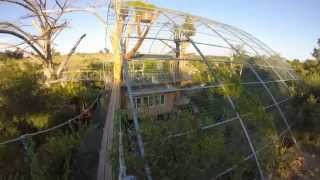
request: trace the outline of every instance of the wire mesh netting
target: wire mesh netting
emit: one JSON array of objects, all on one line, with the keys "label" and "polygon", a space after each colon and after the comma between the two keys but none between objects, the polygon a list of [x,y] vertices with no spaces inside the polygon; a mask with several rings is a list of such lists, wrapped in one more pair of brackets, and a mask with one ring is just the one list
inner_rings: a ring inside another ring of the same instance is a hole
[{"label": "wire mesh netting", "polygon": [[[120,32],[119,42],[123,60],[121,110],[115,114],[112,146],[112,167],[114,178],[125,179],[135,178],[142,179],[273,179],[275,160],[284,153],[277,147],[284,146],[299,149],[290,127],[296,122],[291,122],[291,89],[298,77],[290,67],[288,63],[265,44],[250,34],[235,27],[215,21],[181,12],[157,7],[151,4],[133,1],[124,1],[119,12],[113,11],[116,7],[111,7],[106,24]],[[117,71],[115,62],[100,62],[92,60],[91,67],[78,65],[62,73],[60,81],[66,81],[102,84],[110,90]],[[79,165],[76,177],[93,177],[98,159],[97,150],[101,144],[93,140],[101,139],[103,129],[100,120],[97,126],[91,127],[78,152],[76,161]],[[103,119],[101,111],[97,110],[95,119]],[[112,33],[106,28],[106,34],[111,37]],[[102,106],[106,111],[107,102],[103,102]],[[108,41],[106,46],[113,48]],[[94,157],[88,162],[88,156]],[[296,150],[288,153],[294,154]]]},{"label": "wire mesh netting", "polygon": [[125,88],[121,101],[123,111],[120,122],[122,135],[117,136],[120,142],[115,145],[120,149],[114,153],[119,155],[117,166],[114,170],[119,177],[135,177],[139,179],[261,179],[269,177],[272,173],[272,159],[278,155],[276,148],[279,143],[290,142],[294,147],[295,139],[291,131],[290,108],[291,87],[298,78],[287,62],[277,55],[272,49],[250,34],[232,26],[222,23],[180,12],[144,4],[124,3],[119,15],[115,16],[114,12],[110,14],[112,20],[120,19],[122,23],[121,43],[124,60],[123,77]]}]

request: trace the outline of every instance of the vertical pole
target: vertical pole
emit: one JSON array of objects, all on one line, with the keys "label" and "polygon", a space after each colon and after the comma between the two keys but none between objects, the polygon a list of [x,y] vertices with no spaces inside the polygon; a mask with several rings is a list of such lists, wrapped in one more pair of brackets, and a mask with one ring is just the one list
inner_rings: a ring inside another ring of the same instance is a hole
[{"label": "vertical pole", "polygon": [[[300,147],[294,135],[288,122],[286,117],[285,116],[278,103],[274,97],[270,90],[260,76],[249,62],[248,65],[250,69],[255,75],[264,88],[267,92],[271,98],[276,107],[279,112],[281,117],[285,123],[294,142],[299,151],[300,149]],[[282,77],[267,60],[263,60],[272,70],[278,77],[280,80],[284,80]],[[258,54],[254,49],[253,47],[252,47],[242,39],[242,38],[231,31],[230,31],[224,27],[222,27],[226,30],[231,33],[238,38],[244,43],[248,46]],[[281,82],[289,91],[289,88],[285,81],[281,81]],[[264,48],[257,42],[255,43],[261,48]],[[288,71],[289,75],[294,79],[295,79],[289,71],[288,69]],[[246,37],[249,39],[249,38],[247,35]],[[272,55],[271,53],[268,55]],[[244,36],[246,35],[244,34],[243,34]]]},{"label": "vertical pole", "polygon": [[122,115],[123,117],[122,112],[120,116],[120,117],[116,118],[120,121],[119,124],[119,134],[118,132],[119,138],[119,143],[118,141],[119,145],[118,149],[119,153],[118,151],[119,157],[119,173],[118,180],[121,180],[126,177],[126,169],[124,155],[123,141],[122,124]]},{"label": "vertical pole", "polygon": [[288,122],[287,119],[284,114],[278,103],[273,95],[270,90],[260,76],[252,66],[253,65],[249,64],[248,65],[250,69],[255,75],[258,79],[259,81],[267,92],[271,98],[277,109],[289,132],[292,139],[296,146],[299,151],[301,151],[301,149],[291,129],[291,127]]},{"label": "vertical pole", "polygon": [[[300,150],[300,147],[295,137],[287,120],[287,119],[284,114],[278,103],[274,97],[270,90],[260,76],[253,67],[252,64],[248,63],[248,65],[250,69],[255,75],[256,77],[263,86],[271,98],[276,107],[279,112],[281,117],[286,125],[292,138],[298,150]],[[238,53],[239,53],[237,49],[232,46],[233,45],[226,40],[221,34],[216,31],[210,26],[203,23],[205,25],[209,28],[211,29],[221,37],[232,49]],[[277,75],[280,80],[283,80],[282,76],[275,70],[274,69],[269,62],[264,60],[271,68],[273,72]],[[240,38],[240,37],[233,33],[231,33],[235,36],[239,38],[241,42],[247,43]],[[289,89],[288,85],[283,81],[281,82]],[[229,32],[232,32],[230,31],[229,31],[223,27],[223,28]],[[257,43],[259,47],[260,46],[262,48],[259,43]],[[249,46],[250,48],[252,47],[250,46]],[[255,51],[254,48],[253,50]],[[271,53],[270,55],[272,55]]]},{"label": "vertical pole", "polygon": [[[248,142],[253,155],[256,162],[257,167],[259,171],[259,173],[261,180],[262,180],[266,179],[264,177],[260,163],[258,159],[256,151],[254,147],[251,139],[249,134],[241,117],[240,118],[240,114],[236,111],[236,107],[233,101],[230,96],[227,96],[227,99],[230,104],[232,108],[235,112],[237,117],[237,119],[239,119],[240,124],[245,134],[246,138]],[[206,58],[202,53],[201,51],[194,42],[190,39],[189,40],[198,53],[201,57],[202,59],[206,64],[208,68],[208,69],[212,76],[214,76],[214,74],[209,63],[208,62]],[[222,85],[220,86],[224,89],[225,87]]]},{"label": "vertical pole", "polygon": [[[259,55],[259,53],[248,43],[244,40],[240,36],[236,34],[231,30],[227,29],[226,27],[222,26],[222,28],[229,32],[236,37],[242,42],[246,45],[252,50],[257,54],[255,55]],[[269,62],[263,58],[263,60],[272,70],[280,80],[283,80],[282,76],[281,76]],[[285,81],[280,82],[287,88],[289,89],[289,88]],[[268,52],[268,53],[270,56],[273,55]],[[288,70],[289,75],[293,78],[289,72]],[[258,46],[260,45],[257,42]],[[262,48],[261,46],[260,48]]]},{"label": "vertical pole", "polygon": [[97,180],[112,180],[113,176],[112,171],[112,154],[113,136],[113,132],[114,120],[115,114],[120,107],[120,98],[121,82],[122,66],[123,60],[122,62],[121,44],[120,46],[121,40],[121,36],[123,24],[123,20],[121,16],[121,6],[122,0],[113,0],[116,17],[116,20],[113,33],[111,38],[112,44],[112,48],[113,52],[112,55],[114,63],[114,73],[112,91],[107,111],[101,144],[99,155],[99,161],[97,173]]},{"label": "vertical pole", "polygon": [[136,132],[136,136],[138,145],[138,148],[140,155],[144,162],[144,167],[146,175],[146,179],[148,180],[152,180],[151,171],[151,170],[145,157],[144,143],[143,140],[139,123],[138,116],[138,112],[136,108],[135,107],[133,98],[132,93],[131,83],[129,79],[128,81],[128,74],[127,76],[128,70],[128,66],[127,59],[124,64],[124,70],[123,72],[124,76],[125,84],[127,88],[128,94],[129,103],[128,104],[131,110],[132,110],[132,114],[133,118],[134,126]]}]

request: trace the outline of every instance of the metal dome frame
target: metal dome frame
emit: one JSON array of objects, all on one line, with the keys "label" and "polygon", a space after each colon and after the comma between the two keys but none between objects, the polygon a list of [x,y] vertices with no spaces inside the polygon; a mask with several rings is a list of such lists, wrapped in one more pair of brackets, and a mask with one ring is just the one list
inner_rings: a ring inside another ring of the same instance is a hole
[{"label": "metal dome frame", "polygon": [[[278,56],[276,52],[269,47],[264,43],[250,34],[233,26],[190,14],[154,6],[146,8],[144,7],[133,7],[124,3],[124,4],[113,5],[113,9],[108,16],[110,20],[110,25],[118,34],[118,38],[111,37],[112,41],[119,41],[117,47],[111,47],[115,53],[119,53],[121,73],[114,69],[114,76],[122,77],[126,90],[123,94],[127,94],[128,110],[132,117],[136,136],[136,141],[140,156],[144,163],[145,177],[150,180],[152,177],[152,171],[149,163],[145,156],[145,147],[140,122],[141,112],[137,106],[137,98],[151,92],[145,92],[147,88],[138,89],[146,82],[139,82],[141,77],[132,68],[133,65],[145,61],[155,62],[159,61],[164,62],[196,62],[204,65],[208,74],[215,78],[216,82],[205,82],[204,84],[188,87],[180,87],[173,84],[180,80],[174,80],[174,83],[162,80],[151,81],[148,86],[156,86],[162,83],[167,86],[155,90],[154,93],[184,92],[216,88],[224,89],[228,86],[221,77],[217,77],[215,65],[220,64],[234,64],[242,66],[252,73],[256,81],[241,81],[239,84],[244,86],[259,85],[271,100],[272,103],[263,107],[264,111],[274,107],[285,125],[285,129],[278,133],[279,138],[288,132],[298,150],[299,146],[292,132],[290,124],[281,106],[289,101],[290,97],[279,100],[268,84],[274,83],[278,86],[283,86],[289,94],[289,84],[298,80],[298,78],[285,60]],[[235,116],[220,122],[216,122],[202,127],[199,129],[204,130],[224,125],[238,120],[245,137],[250,148],[251,153],[241,161],[247,161],[253,158],[258,169],[260,179],[266,179],[257,154],[264,150],[268,145],[267,143],[262,147],[257,147],[256,148],[246,124],[246,116],[238,112],[237,104],[232,96],[227,95],[225,97],[231,108],[235,112]],[[185,36],[178,40],[181,43],[189,43],[188,56],[180,57],[177,54],[177,39],[173,32],[175,27],[182,27],[182,31],[187,31],[190,29],[183,29],[183,24],[187,18],[192,18],[192,26],[196,29],[192,37]],[[118,174],[119,180],[127,177],[123,139],[123,126],[121,122],[115,122],[119,127],[116,128],[119,134],[118,145],[119,163]],[[258,68],[263,68],[275,75],[270,79],[265,79]],[[138,17],[147,12],[153,19],[147,22],[137,21]],[[151,72],[151,77],[157,79],[160,72],[152,67],[143,71]],[[235,169],[237,164],[214,176],[214,178],[218,178]],[[191,133],[188,131],[171,135],[171,137],[179,137]],[[128,58],[126,54],[131,49],[137,49],[133,56]],[[234,56],[240,56],[244,57],[244,61],[234,61]],[[218,57],[230,57],[222,60]],[[145,31],[146,35],[138,31]],[[114,62],[116,67],[118,62]],[[220,53],[227,50],[227,52]]]}]

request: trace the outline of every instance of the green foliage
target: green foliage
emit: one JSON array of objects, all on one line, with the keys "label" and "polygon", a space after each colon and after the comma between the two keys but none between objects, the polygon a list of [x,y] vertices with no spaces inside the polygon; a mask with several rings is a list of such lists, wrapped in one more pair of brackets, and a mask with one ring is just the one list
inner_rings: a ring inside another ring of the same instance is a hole
[{"label": "green foliage", "polygon": [[195,35],[196,29],[194,26],[192,17],[188,16],[185,18],[185,22],[182,24],[182,28],[184,32],[184,35],[189,38]]},{"label": "green foliage", "polygon": [[0,129],[4,130],[0,132],[0,139],[5,139],[16,136],[20,134],[20,132],[27,132],[33,129],[33,123],[30,117],[32,116],[36,116],[37,113],[43,113],[46,105],[44,93],[41,83],[41,74],[38,72],[39,68],[38,66],[33,66],[27,63],[7,62],[4,66],[0,67],[0,107],[1,111],[0,118]]},{"label": "green foliage", "polygon": [[292,110],[297,113],[293,115],[292,114],[292,118],[300,124],[299,129],[306,131],[306,130],[314,132],[320,133],[319,129],[320,125],[318,122],[318,118],[320,111],[320,106],[319,102],[320,94],[320,64],[316,61],[307,61],[302,63],[295,61],[292,63],[294,68],[296,69],[300,76],[302,81],[295,87],[294,109]]},{"label": "green foliage", "polygon": [[318,48],[314,48],[313,53],[312,51],[312,55],[316,60],[320,61],[320,37],[317,42],[318,46]]},{"label": "green foliage", "polygon": [[196,29],[193,23],[193,21],[192,17],[188,16],[186,18],[185,16],[185,21],[180,25],[174,25],[171,30],[174,36],[174,39],[178,41],[174,42],[177,43],[178,46],[180,46],[180,40],[185,40],[185,38],[190,38],[195,35],[196,31]]},{"label": "green foliage", "polygon": [[43,114],[33,114],[29,116],[26,120],[27,123],[34,127],[38,129],[48,128],[49,122],[49,116],[51,116],[47,113]]},{"label": "green foliage", "polygon": [[[193,115],[189,110],[182,110],[170,115],[168,119],[161,121],[148,117],[141,118],[141,126],[144,138],[146,142],[146,155],[151,167],[152,175],[161,179],[208,179],[221,172],[225,168],[237,162],[244,156],[246,149],[242,147],[238,148],[238,151],[234,151],[235,148],[240,146],[243,142],[241,136],[241,130],[237,123],[227,126],[201,131],[200,128],[202,119],[211,118],[202,114]],[[143,175],[143,163],[134,152],[127,151],[126,154],[128,158],[126,159],[129,172],[139,177]],[[179,133],[187,133],[185,136],[173,137],[172,135]],[[126,139],[127,146],[130,146],[130,142]],[[128,133],[125,137],[131,137]]]},{"label": "green foliage", "polygon": [[138,9],[154,10],[156,7],[156,6],[150,3],[148,3],[140,1],[127,1],[126,4],[127,6],[132,7]]},{"label": "green foliage", "polygon": [[[29,133],[44,129],[49,128],[65,121],[77,115],[91,104],[98,94],[98,90],[89,85],[72,83],[58,84],[51,85],[50,87],[45,86],[42,80],[41,67],[27,62],[7,61],[0,68],[0,141],[4,141],[18,136],[25,133]],[[47,135],[41,135],[37,138],[27,140],[27,147],[26,152],[23,148],[21,142],[16,144],[10,144],[0,147],[0,179],[70,179],[71,163],[71,158],[75,149],[79,145],[80,139],[81,129],[77,128],[77,131],[69,131],[65,128],[61,128]]]},{"label": "green foliage", "polygon": [[22,59],[23,57],[23,52],[19,51],[20,50],[12,51],[7,50],[4,52],[0,52],[0,62],[3,61],[13,60]]},{"label": "green foliage", "polygon": [[41,164],[41,168],[34,167],[34,169],[39,169],[43,171],[43,175],[42,175],[41,179],[55,180],[56,179],[63,179],[65,180],[70,179],[71,166],[71,158],[72,154],[79,145],[81,139],[81,135],[84,129],[83,129],[78,132],[72,132],[74,131],[63,133],[59,133],[54,136],[48,136],[45,143],[40,146],[37,151],[37,156]]},{"label": "green foliage", "polygon": [[201,83],[199,84],[211,82],[213,81],[212,77],[209,73],[207,69],[207,67],[204,63],[200,63],[196,61],[195,62],[191,62],[187,65],[189,65],[193,68],[191,69],[196,69],[197,71],[197,73],[194,73],[192,76],[193,83],[196,84]]},{"label": "green foliage", "polygon": [[[249,146],[239,121],[236,120],[214,128],[202,129],[207,126],[236,116],[237,111],[242,119],[256,150],[268,151],[264,157],[258,158],[263,162],[265,172],[271,174],[276,172],[274,177],[284,177],[291,170],[285,166],[289,166],[297,156],[297,151],[292,148],[288,148],[278,139],[274,140],[283,129],[279,124],[278,110],[267,110],[263,107],[273,103],[262,84],[242,84],[242,82],[257,82],[257,78],[247,65],[240,65],[236,63],[250,61],[255,62],[259,58],[259,62],[263,61],[263,57],[248,57],[244,54],[234,56],[229,64],[209,61],[211,69],[201,62],[188,62],[188,66],[192,66],[192,85],[214,85],[225,84],[220,88],[212,88],[181,93],[189,99],[189,104],[182,106],[175,106],[172,112],[159,119],[153,115],[140,113],[141,132],[144,138],[146,158],[151,168],[152,175],[160,179],[209,179],[236,164],[238,168],[221,179],[256,179],[257,171],[253,158],[247,162],[240,161],[251,153]],[[125,138],[126,160],[128,173],[140,178],[144,178],[143,162],[139,157],[135,140],[135,134],[128,122]],[[281,83],[274,83],[273,86],[267,84],[271,91],[275,91],[277,100],[281,99],[284,93],[280,87]],[[254,67],[266,79],[275,80],[272,70]],[[229,98],[235,103],[235,109],[230,105]],[[267,150],[262,149],[265,145],[269,146]],[[315,102],[315,98],[310,98],[310,102]]]},{"label": "green foliage", "polygon": [[[319,61],[308,60],[304,62],[300,62],[296,60],[290,63],[298,74],[301,80],[294,88],[294,96],[293,103],[290,109],[289,114],[292,121],[296,122],[294,128],[297,137],[305,154],[311,155],[317,157],[319,156],[319,151],[320,147],[318,141],[319,143],[320,127],[319,119],[320,109],[320,65]],[[309,168],[308,173],[310,173],[312,177],[318,180],[320,176],[319,171],[320,166],[318,158],[312,160],[308,159]]]},{"label": "green foliage", "polygon": [[42,75],[38,72],[39,68],[38,66],[33,66],[27,63],[8,62],[3,66],[1,67],[0,74],[1,79],[0,80],[0,107],[1,107],[7,110],[7,113],[18,116],[24,116],[29,113],[36,111],[43,105],[41,101],[42,95],[41,82],[40,80]]}]

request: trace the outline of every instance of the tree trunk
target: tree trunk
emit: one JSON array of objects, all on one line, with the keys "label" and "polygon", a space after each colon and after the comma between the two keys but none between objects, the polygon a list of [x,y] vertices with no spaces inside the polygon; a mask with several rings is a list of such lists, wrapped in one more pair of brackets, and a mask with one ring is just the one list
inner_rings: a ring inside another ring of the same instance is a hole
[{"label": "tree trunk", "polygon": [[176,58],[180,58],[180,52],[181,54],[180,45],[180,40],[175,40],[174,43],[175,41],[176,49]]},{"label": "tree trunk", "polygon": [[182,43],[181,41],[180,50],[180,59],[185,59],[186,57],[188,45],[189,45],[188,42],[184,41]]},{"label": "tree trunk", "polygon": [[129,52],[125,55],[125,59],[128,60],[132,59],[132,58],[137,52],[141,46],[150,29],[151,25],[148,25],[145,30],[143,34],[141,35],[143,36],[140,36],[136,44],[135,43],[135,47]]},{"label": "tree trunk", "polygon": [[116,4],[117,20],[114,28],[114,32],[112,38],[113,55],[114,63],[114,75],[113,86],[108,108],[107,116],[105,122],[101,143],[101,148],[99,154],[99,159],[97,173],[97,179],[100,180],[109,179],[107,180],[112,180],[112,156],[113,134],[114,118],[117,111],[119,110],[120,106],[121,91],[122,73],[123,57],[121,49],[121,35],[123,27],[123,23],[122,18],[120,14],[120,2],[121,1],[117,0],[114,2],[118,4]]},{"label": "tree trunk", "polygon": [[62,71],[64,70],[68,63],[71,57],[80,43],[82,39],[87,35],[85,34],[83,34],[76,43],[70,51],[67,56],[61,63],[58,68],[56,74],[57,78],[59,78],[61,74]]}]

